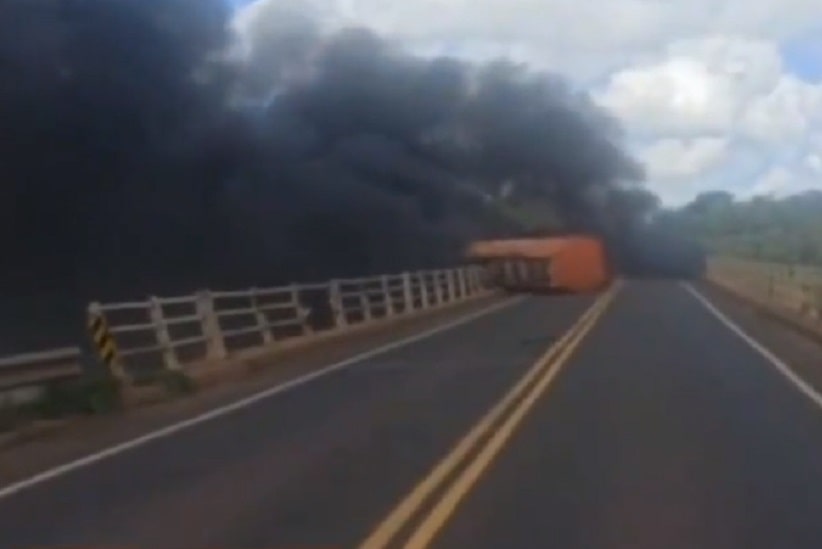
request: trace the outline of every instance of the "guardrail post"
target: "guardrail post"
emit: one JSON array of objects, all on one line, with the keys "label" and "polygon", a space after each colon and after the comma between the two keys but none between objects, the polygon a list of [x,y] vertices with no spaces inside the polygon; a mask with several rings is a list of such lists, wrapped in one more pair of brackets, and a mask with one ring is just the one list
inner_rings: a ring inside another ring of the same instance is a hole
[{"label": "guardrail post", "polygon": [[124,384],[130,383],[130,379],[126,372],[118,351],[116,344],[108,326],[103,309],[102,304],[98,302],[91,302],[88,307],[88,326],[91,333],[91,337],[100,358],[106,365],[112,377]]},{"label": "guardrail post", "polygon": [[457,297],[456,292],[456,278],[454,269],[447,269],[446,273],[448,288],[448,301],[451,302],[456,301]]},{"label": "guardrail post", "polygon": [[300,300],[300,287],[296,284],[292,284],[291,289],[291,298],[298,316],[300,322],[303,335],[312,335],[314,332],[313,326],[311,325],[310,320],[312,309],[303,306]]},{"label": "guardrail post", "polygon": [[364,288],[362,283],[360,290],[359,300],[364,319],[364,321],[369,321],[373,319],[371,308],[370,299],[367,293],[368,290]]},{"label": "guardrail post", "polygon": [[464,299],[468,297],[466,278],[466,272],[464,266],[457,269],[458,284],[460,295],[460,299]]},{"label": "guardrail post", "polygon": [[332,313],[334,324],[336,328],[343,328],[348,325],[347,318],[345,313],[342,295],[339,280],[331,280],[329,283],[329,302]]},{"label": "guardrail post", "polygon": [[207,350],[207,358],[212,359],[224,359],[227,355],[225,344],[217,315],[215,310],[213,297],[208,290],[198,293],[196,303],[197,313],[201,320],[203,334],[206,340]]},{"label": "guardrail post", "polygon": [[426,275],[424,271],[418,271],[418,281],[420,286],[421,304],[421,308],[424,310],[430,307],[430,302]]},{"label": "guardrail post", "polygon": [[162,352],[164,366],[169,370],[175,371],[180,370],[181,366],[177,358],[168,326],[165,320],[161,300],[155,296],[149,297],[149,312],[151,321],[154,326],[155,335]]},{"label": "guardrail post", "polygon": [[310,320],[312,311],[310,308],[299,306],[297,310],[300,318],[303,334],[304,336],[308,336],[314,334],[315,332],[314,328],[311,324]]},{"label": "guardrail post", "polygon": [[393,317],[395,313],[393,298],[389,282],[389,279],[387,275],[381,275],[381,284],[382,288],[385,307],[387,317]]},{"label": "guardrail post", "polygon": [[407,313],[414,310],[414,298],[412,284],[411,274],[407,272],[402,273],[403,297],[404,304],[403,309],[403,313]]},{"label": "guardrail post", "polygon": [[259,297],[257,287],[250,288],[250,297],[252,309],[254,310],[254,314],[257,326],[262,337],[263,344],[267,345],[273,342],[273,339],[271,331],[268,326],[268,319],[264,311],[259,308]]}]

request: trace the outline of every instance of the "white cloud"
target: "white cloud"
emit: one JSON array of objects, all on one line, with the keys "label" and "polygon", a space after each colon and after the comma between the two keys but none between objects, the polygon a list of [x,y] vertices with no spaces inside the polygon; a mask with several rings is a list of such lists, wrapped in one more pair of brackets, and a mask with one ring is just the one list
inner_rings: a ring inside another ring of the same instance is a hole
[{"label": "white cloud", "polygon": [[605,89],[596,95],[600,103],[617,114],[624,120],[630,122],[634,131],[651,134],[683,134],[690,135],[702,131],[727,131],[733,120],[733,94],[728,82],[712,73],[707,67],[696,60],[678,56],[644,67],[632,67],[614,74]]},{"label": "white cloud", "polygon": [[[579,2],[575,0],[418,0],[403,2],[396,0],[303,0],[337,25],[364,25],[429,51],[457,51],[468,55],[472,49],[484,52],[503,53],[514,50],[521,57],[575,76],[601,76],[604,70],[615,68],[629,60],[660,51],[672,43],[704,35],[742,35],[780,39],[790,37],[814,27],[822,18],[822,3],[812,0],[612,0],[605,2]],[[254,4],[271,6],[295,0],[259,0]]]},{"label": "white cloud", "polygon": [[[680,202],[705,189],[723,187],[749,194],[755,188],[791,189],[818,183],[808,174],[821,172],[822,137],[822,84],[806,82],[792,75],[781,45],[808,35],[822,27],[822,3],[818,0],[611,0],[597,3],[572,0],[417,0],[406,2],[380,0],[312,0],[308,2],[327,26],[365,25],[401,41],[416,51],[431,55],[446,53],[477,60],[503,55],[568,75],[579,85],[589,87],[597,100],[620,116],[640,156],[647,162],[651,185],[667,202]],[[264,30],[253,25],[268,10],[300,2],[296,0],[259,0],[241,16],[246,36],[260,36]]]},{"label": "white cloud", "polygon": [[814,85],[806,83],[790,75],[784,75],[768,92],[752,99],[746,106],[746,110],[741,121],[741,130],[760,140],[778,142],[801,140],[807,133],[822,122],[822,85]]},{"label": "white cloud", "polygon": [[715,166],[727,152],[728,141],[724,138],[716,137],[702,137],[693,139],[679,139],[669,138],[661,139],[643,150],[641,156],[646,165],[649,176],[652,180],[673,180],[693,177]]},{"label": "white cloud", "polygon": [[[818,165],[821,148],[811,151],[810,133],[822,129],[822,85],[805,82],[787,72],[778,45],[772,41],[734,36],[712,36],[671,44],[652,61],[613,73],[595,95],[601,103],[618,114],[636,138],[655,143],[646,147],[644,155],[652,179],[651,186],[665,198],[688,199],[684,194],[670,190],[671,185],[683,186],[685,177],[697,179],[687,185],[689,189],[707,190],[711,186],[734,188],[744,194],[784,189],[799,190],[816,184],[802,173],[807,167]],[[763,159],[766,172],[745,182],[738,179],[748,175],[746,154],[757,154]],[[721,136],[723,145],[701,151],[694,145],[687,147],[683,143],[713,143],[716,135]],[[711,159],[700,164],[697,158]]]},{"label": "white cloud", "polygon": [[776,195],[783,194],[786,189],[789,189],[796,177],[792,172],[783,166],[775,166],[761,176],[751,188],[750,195]]},{"label": "white cloud", "polygon": [[[601,103],[630,123],[635,130],[655,134],[679,134],[692,135],[705,132],[733,132],[746,113],[750,102],[766,96],[780,84],[782,65],[776,45],[765,41],[733,37],[713,36],[673,43],[660,55],[658,61],[612,73],[606,86],[596,94]],[[769,123],[775,107],[782,106],[778,99],[764,104],[760,110]]]},{"label": "white cloud", "polygon": [[746,196],[769,195],[776,197],[781,197],[812,189],[822,190],[822,180],[817,175],[810,172],[807,167],[801,166],[790,167],[779,165],[772,167],[766,172],[742,195]]},{"label": "white cloud", "polygon": [[809,139],[809,151],[805,159],[805,165],[808,167],[809,171],[822,180],[822,133],[813,135]]}]

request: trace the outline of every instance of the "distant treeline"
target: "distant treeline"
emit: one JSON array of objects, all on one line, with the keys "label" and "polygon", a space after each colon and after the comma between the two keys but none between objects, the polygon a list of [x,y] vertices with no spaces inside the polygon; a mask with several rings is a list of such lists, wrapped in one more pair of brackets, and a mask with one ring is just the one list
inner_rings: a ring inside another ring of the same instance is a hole
[{"label": "distant treeline", "polygon": [[659,216],[655,224],[669,232],[688,236],[702,243],[712,252],[766,261],[822,265],[822,191],[810,191],[782,198],[758,197],[747,200],[735,200],[733,194],[717,191],[702,194],[680,209],[664,211]]}]

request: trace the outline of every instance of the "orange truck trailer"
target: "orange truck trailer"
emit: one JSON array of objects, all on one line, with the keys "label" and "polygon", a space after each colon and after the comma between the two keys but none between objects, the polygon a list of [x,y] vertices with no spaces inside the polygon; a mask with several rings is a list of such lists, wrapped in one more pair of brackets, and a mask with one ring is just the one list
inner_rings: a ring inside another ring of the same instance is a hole
[{"label": "orange truck trailer", "polygon": [[479,241],[471,243],[466,251],[466,258],[469,262],[483,266],[492,283],[511,291],[550,291],[580,293],[594,292],[603,288],[610,283],[612,275],[604,245],[599,238],[586,235],[573,235],[569,236]]}]

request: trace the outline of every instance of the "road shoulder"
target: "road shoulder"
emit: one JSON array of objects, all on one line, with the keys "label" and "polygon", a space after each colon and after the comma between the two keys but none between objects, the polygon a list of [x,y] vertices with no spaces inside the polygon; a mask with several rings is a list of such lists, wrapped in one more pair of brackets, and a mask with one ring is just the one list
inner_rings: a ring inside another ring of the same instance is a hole
[{"label": "road shoulder", "polygon": [[706,298],[730,320],[761,345],[785,362],[797,376],[809,384],[818,392],[822,392],[822,342],[789,325],[753,304],[710,282],[702,281],[691,284],[694,288]]},{"label": "road shoulder", "polygon": [[502,296],[490,296],[453,306],[421,316],[398,320],[342,338],[327,341],[271,359],[268,364],[258,365],[253,373],[241,379],[208,388],[194,395],[110,416],[80,418],[64,428],[43,438],[31,440],[0,450],[0,487],[10,484],[61,464],[72,461],[210,411],[236,402],[267,389],[284,384],[319,371],[325,367],[373,350],[482,313],[486,309],[504,305],[508,298]]}]

